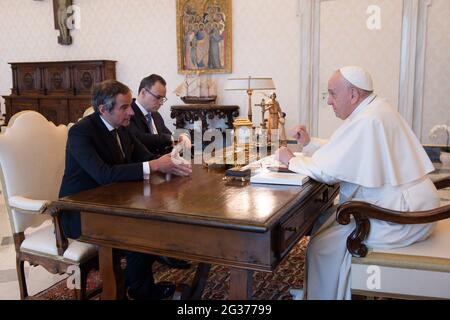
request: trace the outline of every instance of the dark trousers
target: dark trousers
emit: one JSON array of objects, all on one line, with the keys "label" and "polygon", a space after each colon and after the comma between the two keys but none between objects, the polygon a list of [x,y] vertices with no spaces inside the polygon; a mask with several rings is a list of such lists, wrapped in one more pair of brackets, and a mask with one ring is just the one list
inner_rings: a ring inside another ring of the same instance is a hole
[{"label": "dark trousers", "polygon": [[128,289],[129,287],[129,293],[132,298],[141,300],[152,299],[159,299],[159,292],[155,284],[152,269],[152,265],[157,260],[157,256],[135,252],[125,251],[125,254],[127,262],[125,272],[125,284]]},{"label": "dark trousers", "polygon": [[[136,299],[159,299],[159,293],[155,285],[152,270],[152,266],[158,257],[153,255],[127,251],[121,251],[119,255],[125,255],[127,262],[127,266],[125,270],[125,284],[128,289],[129,287],[129,294]],[[80,216],[79,212],[68,211],[62,213],[62,226],[65,236],[72,239],[78,239],[81,234],[81,229]]]}]

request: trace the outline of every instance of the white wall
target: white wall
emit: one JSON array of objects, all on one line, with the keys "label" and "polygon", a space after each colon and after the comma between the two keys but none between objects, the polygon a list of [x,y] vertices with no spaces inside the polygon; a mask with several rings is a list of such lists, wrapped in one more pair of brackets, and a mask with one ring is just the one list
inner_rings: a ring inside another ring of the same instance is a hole
[{"label": "white wall", "polygon": [[[173,123],[169,110],[171,105],[183,103],[171,91],[183,80],[183,76],[177,74],[176,19],[176,0],[74,0],[73,3],[81,8],[81,29],[72,31],[73,43],[70,47],[57,44],[58,31],[54,30],[52,1],[12,0],[0,0],[0,95],[10,94],[12,79],[10,67],[6,62],[96,59],[106,59],[117,60],[117,79],[128,85],[136,92],[141,79],[151,73],[160,73],[168,82],[169,100],[161,111],[168,125]],[[299,33],[298,0],[233,0],[233,74],[212,76],[219,81],[219,104],[238,104],[241,108],[241,115],[246,116],[247,97],[245,92],[226,92],[222,89],[227,78],[233,76],[266,76],[273,77],[282,109],[288,113],[288,126],[295,125],[299,117],[297,107],[299,103],[298,85],[299,81]],[[258,110],[255,106],[255,124],[260,122]],[[255,92],[254,103],[258,103],[262,96]]]},{"label": "white wall", "polygon": [[[0,95],[10,94],[12,78],[10,67],[7,62],[93,59],[108,59],[117,60],[117,78],[136,91],[141,78],[151,73],[159,73],[168,80],[169,91],[168,100],[162,112],[167,124],[175,122],[170,117],[170,106],[182,102],[171,92],[184,77],[177,74],[176,27],[176,0],[72,0],[82,11],[81,30],[72,31],[74,43],[70,47],[57,44],[58,31],[54,30],[52,0],[0,0]],[[270,76],[274,78],[281,107],[288,113],[287,129],[299,120],[299,90],[300,22],[298,14],[299,0],[233,0],[233,74],[212,76],[219,81],[219,103],[240,105],[242,117],[247,114],[247,98],[244,92],[224,92],[223,88],[225,80],[232,76]],[[430,9],[425,88],[423,141],[428,143],[428,129],[438,123],[450,123],[450,106],[447,98],[450,87],[450,19],[450,0],[433,0]],[[395,67],[388,70],[381,68],[372,72],[379,78],[385,78],[376,84],[395,105],[395,94],[389,93],[389,87],[398,82],[398,71]],[[396,14],[383,23],[393,30],[397,29],[399,16]],[[394,10],[393,4],[399,1],[375,0],[388,8],[388,12]],[[384,58],[389,66],[396,54],[380,54],[381,62]],[[340,36],[349,36],[343,19]],[[258,108],[254,107],[255,124],[260,122]],[[258,103],[262,96],[256,92],[253,102]],[[386,43],[377,38],[381,46],[386,50]],[[393,53],[399,49],[394,44]]]}]

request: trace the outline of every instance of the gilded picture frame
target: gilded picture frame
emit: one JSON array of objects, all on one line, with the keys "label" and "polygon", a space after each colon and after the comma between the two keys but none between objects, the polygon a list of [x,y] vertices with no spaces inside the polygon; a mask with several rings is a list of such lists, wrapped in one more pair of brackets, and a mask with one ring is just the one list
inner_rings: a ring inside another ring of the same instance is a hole
[{"label": "gilded picture frame", "polygon": [[199,74],[232,73],[232,0],[177,0],[177,40],[178,62],[178,74]]}]

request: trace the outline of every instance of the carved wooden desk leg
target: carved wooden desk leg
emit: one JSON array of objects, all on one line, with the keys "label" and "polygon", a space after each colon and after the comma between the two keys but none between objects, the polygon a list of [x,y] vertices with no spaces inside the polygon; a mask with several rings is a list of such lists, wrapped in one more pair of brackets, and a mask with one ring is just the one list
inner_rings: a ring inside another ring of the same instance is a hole
[{"label": "carved wooden desk leg", "polygon": [[231,268],[229,296],[229,300],[251,300],[252,298],[253,270],[245,270],[241,269]]},{"label": "carved wooden desk leg", "polygon": [[100,273],[103,283],[103,289],[101,299],[104,300],[113,300],[122,299],[124,293],[123,282],[123,272],[120,267],[120,257],[118,251],[110,247],[105,247],[101,246],[103,247],[99,247],[99,255]]},{"label": "carved wooden desk leg", "polygon": [[210,264],[203,263],[199,263],[197,269],[194,279],[191,285],[191,291],[190,295],[187,299],[194,300],[200,300],[202,296],[206,283],[209,273],[211,266]]}]

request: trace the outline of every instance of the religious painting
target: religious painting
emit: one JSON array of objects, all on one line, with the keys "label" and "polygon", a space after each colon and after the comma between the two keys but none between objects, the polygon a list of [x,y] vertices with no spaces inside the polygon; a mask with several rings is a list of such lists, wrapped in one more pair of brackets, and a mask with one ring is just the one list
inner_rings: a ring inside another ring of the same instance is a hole
[{"label": "religious painting", "polygon": [[178,70],[180,74],[191,74],[232,73],[232,31],[231,0],[177,0],[177,32],[178,54]]}]

